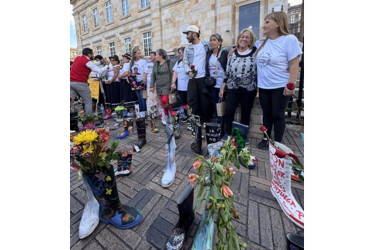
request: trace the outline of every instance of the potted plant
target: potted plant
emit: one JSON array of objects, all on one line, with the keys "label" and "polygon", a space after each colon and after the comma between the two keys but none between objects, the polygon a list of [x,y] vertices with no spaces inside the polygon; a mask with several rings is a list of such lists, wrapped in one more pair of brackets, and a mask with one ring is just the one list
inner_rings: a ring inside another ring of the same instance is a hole
[{"label": "potted plant", "polygon": [[82,111],[80,115],[79,114],[79,118],[81,121],[83,126],[87,126],[95,124],[94,123],[94,119],[95,121],[96,115],[94,113],[88,114],[86,114]]},{"label": "potted plant", "polygon": [[120,229],[126,229],[131,228],[140,223],[142,218],[141,211],[135,208],[124,205],[120,203],[113,167],[110,163],[113,160],[119,160],[121,153],[116,151],[119,141],[109,141],[110,131],[104,128],[100,128],[95,130],[88,129],[77,134],[73,139],[73,145],[70,151],[70,163],[71,167],[79,172],[91,189],[94,196],[100,205],[99,214],[100,221],[105,224],[109,223]]}]

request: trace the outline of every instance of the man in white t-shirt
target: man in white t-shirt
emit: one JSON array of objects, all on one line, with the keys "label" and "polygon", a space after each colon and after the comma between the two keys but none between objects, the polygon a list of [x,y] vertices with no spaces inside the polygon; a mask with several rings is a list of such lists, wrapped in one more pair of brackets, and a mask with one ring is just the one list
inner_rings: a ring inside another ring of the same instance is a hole
[{"label": "man in white t-shirt", "polygon": [[209,91],[204,91],[205,85],[205,75],[206,53],[210,47],[209,42],[200,40],[200,31],[198,27],[194,25],[190,25],[183,33],[187,35],[187,39],[191,44],[185,50],[183,60],[183,64],[186,71],[189,77],[187,92],[187,101],[188,105],[192,108],[192,113],[200,116],[201,123],[208,122],[212,112],[211,108],[213,104],[210,96]]}]

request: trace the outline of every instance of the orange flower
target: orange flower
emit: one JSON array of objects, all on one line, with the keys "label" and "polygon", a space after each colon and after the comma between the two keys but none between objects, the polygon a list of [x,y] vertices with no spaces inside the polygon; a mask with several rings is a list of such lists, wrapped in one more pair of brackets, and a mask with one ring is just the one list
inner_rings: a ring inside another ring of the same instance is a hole
[{"label": "orange flower", "polygon": [[189,174],[189,180],[191,184],[195,184],[193,183],[197,182],[197,180],[201,177],[199,175],[195,174]]},{"label": "orange flower", "polygon": [[195,161],[193,164],[193,168],[196,170],[198,170],[202,162],[201,158],[200,160]]},{"label": "orange flower", "polygon": [[232,174],[235,174],[237,172],[235,171],[234,170],[231,166],[229,169],[231,173],[232,171]]},{"label": "orange flower", "polygon": [[226,186],[224,182],[222,182],[221,193],[225,198],[228,198],[229,196],[233,196],[233,193],[231,189],[227,186]]},{"label": "orange flower", "polygon": [[218,158],[215,156],[214,155],[211,159],[212,162],[217,163],[218,163]]}]

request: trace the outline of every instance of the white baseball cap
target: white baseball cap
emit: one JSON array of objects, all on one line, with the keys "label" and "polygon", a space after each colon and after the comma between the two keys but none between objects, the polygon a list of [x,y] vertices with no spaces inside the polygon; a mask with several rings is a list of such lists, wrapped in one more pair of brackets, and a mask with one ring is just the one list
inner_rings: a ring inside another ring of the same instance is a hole
[{"label": "white baseball cap", "polygon": [[191,31],[194,32],[199,33],[200,35],[200,31],[198,27],[194,25],[189,25],[191,26],[188,26],[186,30],[182,32],[185,34],[186,34]]}]

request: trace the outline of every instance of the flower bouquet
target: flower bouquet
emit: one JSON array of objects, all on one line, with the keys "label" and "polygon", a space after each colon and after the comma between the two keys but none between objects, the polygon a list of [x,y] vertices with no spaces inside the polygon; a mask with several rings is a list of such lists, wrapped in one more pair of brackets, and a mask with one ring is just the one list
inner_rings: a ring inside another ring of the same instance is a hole
[{"label": "flower bouquet", "polygon": [[113,166],[109,163],[113,160],[117,160],[121,157],[121,152],[115,152],[120,141],[109,141],[110,146],[106,145],[109,139],[110,132],[104,128],[100,128],[95,130],[88,129],[80,133],[73,138],[74,144],[70,151],[70,163],[72,167],[83,175],[84,181],[89,186],[92,191],[93,195],[99,204],[99,218],[102,223],[107,224],[111,224],[120,229],[126,229],[131,228],[140,223],[142,217],[141,210],[124,205],[120,201],[115,176]]},{"label": "flower bouquet", "polygon": [[[238,235],[231,221],[233,216],[235,219],[239,220],[239,216],[234,205],[234,194],[230,188],[234,176],[236,172],[233,167],[228,167],[232,164],[239,169],[240,167],[238,157],[242,157],[242,161],[247,165],[250,154],[248,150],[244,149],[238,154],[237,148],[229,137],[220,148],[219,153],[207,160],[202,156],[198,154],[197,159],[193,164],[193,168],[198,171],[198,174],[190,174],[189,177],[190,183],[196,183],[200,185],[195,210],[199,209],[203,200],[207,200],[206,210],[209,211],[207,221],[216,214],[217,237],[218,241],[216,246],[218,250],[225,249],[239,249],[242,247],[247,247],[246,243],[239,242]],[[208,186],[208,190],[203,187]]]}]

